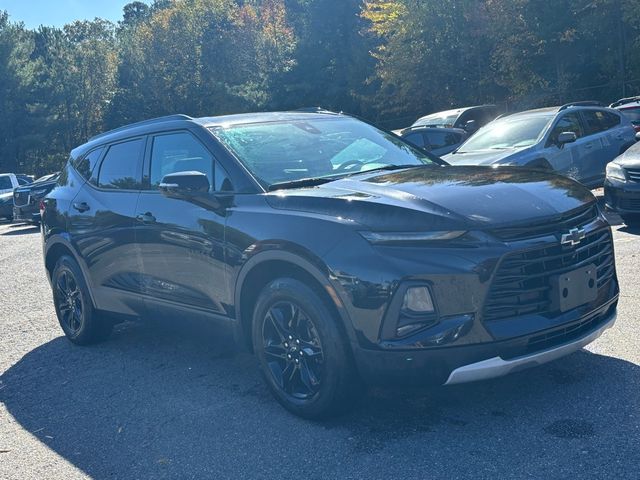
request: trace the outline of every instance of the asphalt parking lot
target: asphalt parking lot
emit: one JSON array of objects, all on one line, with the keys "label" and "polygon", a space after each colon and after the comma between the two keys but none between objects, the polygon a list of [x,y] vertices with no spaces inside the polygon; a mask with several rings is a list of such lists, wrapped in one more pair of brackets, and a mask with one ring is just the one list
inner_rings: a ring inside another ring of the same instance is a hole
[{"label": "asphalt parking lot", "polygon": [[628,229],[613,216],[618,273],[622,290],[617,324],[587,349],[548,365],[500,379],[474,384],[427,390],[376,390],[367,394],[358,408],[347,416],[324,423],[306,422],[283,411],[262,384],[253,356],[235,352],[228,338],[201,326],[123,324],[106,343],[89,348],[74,347],[60,334],[41,258],[39,231],[31,227],[0,224],[0,479],[153,478],[402,478],[639,478],[640,468],[640,230]]}]

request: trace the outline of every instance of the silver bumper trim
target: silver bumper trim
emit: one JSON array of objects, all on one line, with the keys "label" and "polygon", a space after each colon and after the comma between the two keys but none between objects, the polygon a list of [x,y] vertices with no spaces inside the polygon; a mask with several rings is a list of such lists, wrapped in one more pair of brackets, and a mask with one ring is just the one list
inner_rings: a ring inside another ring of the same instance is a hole
[{"label": "silver bumper trim", "polygon": [[488,379],[503,376],[513,372],[525,369],[555,360],[569,354],[581,349],[601,336],[604,331],[613,326],[616,320],[617,314],[613,313],[600,328],[583,337],[568,343],[532,354],[507,360],[505,360],[500,357],[495,357],[482,361],[471,364],[465,365],[454,370],[450,375],[445,385],[464,383]]}]

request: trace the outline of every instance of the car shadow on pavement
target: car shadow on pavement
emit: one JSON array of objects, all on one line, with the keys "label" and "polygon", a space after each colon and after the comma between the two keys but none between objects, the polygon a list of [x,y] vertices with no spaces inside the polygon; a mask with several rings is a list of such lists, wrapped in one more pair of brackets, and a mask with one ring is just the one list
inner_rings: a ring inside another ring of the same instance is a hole
[{"label": "car shadow on pavement", "polygon": [[13,224],[9,226],[10,230],[0,233],[0,235],[5,236],[14,236],[32,234],[39,233],[41,229],[37,226],[29,225],[13,225]]},{"label": "car shadow on pavement", "polygon": [[[235,352],[230,339],[216,334],[215,330],[184,329],[180,326],[123,324],[108,342],[92,347],[75,347],[61,336],[29,352],[0,377],[0,401],[21,427],[93,478],[171,478],[288,477],[304,470],[306,478],[379,478],[386,469],[393,469],[400,478],[435,476],[476,478],[502,471],[497,477],[534,475],[538,479],[563,471],[574,478],[607,464],[609,474],[637,471],[640,456],[636,445],[640,423],[640,367],[630,362],[583,351],[545,366],[488,382],[433,389],[377,389],[368,393],[350,414],[325,422],[309,422],[290,415],[275,402],[260,379],[253,355]],[[0,438],[0,461],[21,448],[10,438]]]}]

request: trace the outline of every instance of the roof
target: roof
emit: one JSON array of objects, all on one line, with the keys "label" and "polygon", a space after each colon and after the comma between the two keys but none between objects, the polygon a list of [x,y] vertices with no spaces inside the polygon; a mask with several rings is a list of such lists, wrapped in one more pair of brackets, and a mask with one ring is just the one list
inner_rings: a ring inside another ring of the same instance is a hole
[{"label": "roof", "polygon": [[474,109],[483,108],[496,108],[496,105],[490,104],[486,104],[484,105],[479,105],[466,107],[456,108],[448,110],[443,111],[435,112],[422,116],[419,120],[430,117],[445,117],[455,115],[459,115],[466,111]]}]

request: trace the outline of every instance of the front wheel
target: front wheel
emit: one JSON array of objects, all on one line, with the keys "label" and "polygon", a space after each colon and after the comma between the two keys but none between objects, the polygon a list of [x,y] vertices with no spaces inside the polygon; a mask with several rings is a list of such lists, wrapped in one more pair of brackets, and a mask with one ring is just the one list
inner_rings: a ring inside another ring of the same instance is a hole
[{"label": "front wheel", "polygon": [[297,415],[307,418],[322,418],[340,413],[352,407],[356,396],[362,389],[353,364],[347,342],[330,310],[316,292],[298,280],[287,278],[280,278],[267,285],[258,298],[253,317],[253,345],[265,380],[277,400],[288,410]]},{"label": "front wheel", "polygon": [[93,306],[87,285],[79,265],[72,257],[64,255],[56,263],[52,276],[53,295],[56,312],[60,325],[67,338],[75,344],[82,345],[97,343],[106,339],[110,334],[113,327],[113,323],[100,316]]}]

